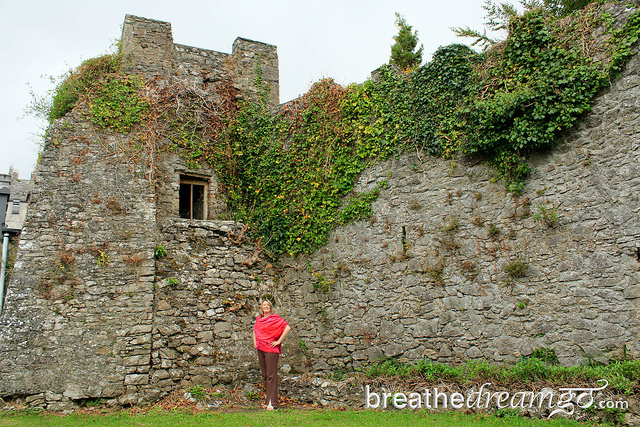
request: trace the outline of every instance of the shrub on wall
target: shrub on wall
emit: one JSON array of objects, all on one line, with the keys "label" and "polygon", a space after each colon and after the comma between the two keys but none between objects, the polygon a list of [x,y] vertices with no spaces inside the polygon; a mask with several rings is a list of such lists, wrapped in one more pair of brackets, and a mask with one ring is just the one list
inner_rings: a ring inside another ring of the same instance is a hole
[{"label": "shrub on wall", "polygon": [[211,164],[218,172],[227,189],[229,204],[235,218],[246,223],[271,254],[308,252],[324,244],[333,226],[352,219],[353,202],[358,201],[358,211],[366,213],[363,202],[368,205],[375,199],[374,195],[345,197],[352,191],[356,177],[369,164],[411,147],[421,147],[430,154],[447,157],[459,153],[485,156],[510,191],[519,193],[530,171],[525,157],[537,149],[553,146],[559,133],[573,125],[580,115],[588,111],[595,94],[609,79],[624,51],[628,52],[638,33],[635,14],[608,45],[596,46],[592,38],[594,27],[604,24],[604,17],[594,5],[567,17],[559,18],[540,9],[530,11],[511,22],[507,40],[480,55],[460,44],[442,47],[434,54],[432,61],[410,73],[402,73],[387,65],[380,67],[377,80],[342,88],[329,79],[316,83],[302,100],[279,116],[271,116],[263,105],[245,105],[229,123],[226,132],[214,144]]},{"label": "shrub on wall", "polygon": [[62,117],[72,110],[80,96],[90,92],[94,84],[104,76],[118,71],[119,65],[117,56],[110,54],[86,60],[75,70],[69,71],[63,79],[57,86],[54,92],[51,105],[49,112],[49,120],[52,121]]},{"label": "shrub on wall", "polygon": [[[537,8],[510,21],[508,39],[479,54],[460,44],[439,48],[430,62],[408,74],[388,65],[380,67],[378,79],[343,87],[326,78],[317,83],[300,99],[285,106],[279,114],[272,114],[265,100],[237,102],[232,83],[223,80],[217,88],[219,101],[206,102],[191,88],[177,84],[157,89],[153,104],[139,95],[143,84],[137,77],[120,74],[117,54],[86,61],[58,87],[50,118],[62,117],[82,97],[88,101],[93,123],[125,133],[142,120],[145,109],[154,109],[153,122],[147,122],[145,140],[163,135],[193,168],[206,161],[217,173],[233,219],[247,223],[248,231],[273,256],[309,252],[326,243],[329,234],[336,225],[366,217],[380,190],[354,194],[354,181],[367,166],[407,149],[421,148],[431,155],[449,157],[459,153],[485,156],[511,192],[520,192],[530,171],[525,157],[536,150],[553,146],[559,133],[573,125],[588,110],[597,91],[621,70],[640,34],[640,14],[632,13],[623,27],[612,33],[608,43],[594,43],[594,28],[607,24],[608,18],[595,4],[562,18]],[[255,85],[264,99],[268,91],[257,68]],[[153,82],[147,82],[147,89],[154,91]]]},{"label": "shrub on wall", "polygon": [[111,128],[122,133],[128,133],[134,125],[141,121],[143,112],[148,108],[148,103],[138,94],[144,85],[139,76],[122,74],[120,68],[120,54],[109,54],[96,58],[86,60],[75,70],[70,71],[56,87],[48,113],[48,118],[50,122],[56,119],[63,117],[75,107],[79,100],[83,99],[88,101],[90,109],[91,118],[94,124],[106,128]]}]

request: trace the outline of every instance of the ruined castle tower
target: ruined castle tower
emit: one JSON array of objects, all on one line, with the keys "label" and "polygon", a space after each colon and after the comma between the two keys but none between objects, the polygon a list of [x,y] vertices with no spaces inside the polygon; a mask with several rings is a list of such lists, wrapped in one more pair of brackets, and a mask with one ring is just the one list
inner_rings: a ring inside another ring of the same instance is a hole
[{"label": "ruined castle tower", "polygon": [[[35,174],[35,188],[1,322],[0,351],[0,396],[33,396],[30,402],[53,409],[66,407],[71,401],[96,398],[117,399],[124,404],[153,398],[187,383],[209,384],[234,379],[224,361],[246,368],[254,361],[249,342],[252,314],[236,315],[233,296],[241,293],[243,299],[257,296],[255,274],[241,263],[252,250],[232,243],[229,237],[240,233],[241,225],[216,218],[220,208],[214,172],[202,166],[195,169],[176,154],[167,153],[161,158],[150,158],[149,153],[134,155],[130,149],[137,144],[129,136],[103,131],[95,127],[76,109],[51,125],[42,158]],[[127,15],[123,26],[122,43],[123,65],[128,72],[171,84],[191,85],[205,96],[216,97],[216,86],[226,81],[231,83],[238,99],[257,97],[256,72],[270,89],[266,101],[275,107],[279,102],[277,47],[241,38],[235,39],[232,54],[174,44],[170,23]],[[151,181],[151,166],[159,179]]]},{"label": "ruined castle tower", "polygon": [[[621,76],[597,96],[592,111],[551,150],[532,157],[534,170],[520,198],[507,193],[486,164],[444,160],[413,151],[371,166],[358,180],[356,191],[368,191],[381,180],[387,183],[372,206],[372,219],[336,227],[327,245],[312,254],[258,267],[251,261],[255,248],[242,242],[243,225],[226,219],[215,172],[205,166],[196,167],[174,152],[142,150],[148,141],[96,128],[78,108],[52,124],[35,178],[30,207],[0,324],[0,397],[24,396],[31,405],[57,410],[90,399],[106,399],[115,404],[137,403],[197,384],[243,387],[259,381],[251,337],[257,299],[268,293],[276,297],[293,331],[283,346],[285,367],[290,374],[364,368],[382,356],[453,363],[476,359],[512,363],[540,348],[553,348],[562,364],[578,364],[586,357],[603,360],[623,353],[640,355],[640,107],[640,59],[636,50]],[[216,88],[229,83],[239,100],[259,96],[258,79],[268,83],[268,104],[278,106],[278,60],[275,46],[238,38],[230,54],[174,44],[170,24],[127,15],[123,29],[122,50],[125,69],[168,87],[177,82],[195,87],[203,97],[216,98]],[[340,405],[346,398],[337,386],[333,395],[314,388],[312,400]],[[557,224],[552,228],[530,215],[545,208],[558,210]],[[616,23],[628,18],[630,9],[622,4],[610,6],[609,14]],[[526,271],[522,277],[511,278],[504,267],[517,260]],[[320,275],[334,282],[329,293],[316,290]],[[352,395],[362,403],[361,388]]]}]

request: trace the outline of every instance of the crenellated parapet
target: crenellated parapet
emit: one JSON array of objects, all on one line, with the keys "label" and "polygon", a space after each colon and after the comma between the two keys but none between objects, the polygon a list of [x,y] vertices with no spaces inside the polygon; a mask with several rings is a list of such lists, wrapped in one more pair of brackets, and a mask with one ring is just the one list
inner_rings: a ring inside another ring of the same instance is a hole
[{"label": "crenellated parapet", "polygon": [[234,42],[231,54],[174,43],[170,23],[130,15],[126,15],[122,35],[122,50],[125,70],[142,76],[172,78],[192,80],[210,89],[225,79],[231,80],[240,97],[256,98],[263,87],[267,89],[266,98],[269,104],[274,106],[279,104],[279,66],[276,46],[239,37]]}]

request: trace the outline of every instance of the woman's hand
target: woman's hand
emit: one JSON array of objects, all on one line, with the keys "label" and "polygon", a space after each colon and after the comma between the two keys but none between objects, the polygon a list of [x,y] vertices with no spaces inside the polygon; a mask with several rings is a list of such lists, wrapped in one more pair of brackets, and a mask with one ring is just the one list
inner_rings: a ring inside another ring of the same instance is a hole
[{"label": "woman's hand", "polygon": [[284,330],[282,334],[279,339],[272,342],[269,344],[273,347],[280,345],[290,331],[292,329],[287,325]]}]

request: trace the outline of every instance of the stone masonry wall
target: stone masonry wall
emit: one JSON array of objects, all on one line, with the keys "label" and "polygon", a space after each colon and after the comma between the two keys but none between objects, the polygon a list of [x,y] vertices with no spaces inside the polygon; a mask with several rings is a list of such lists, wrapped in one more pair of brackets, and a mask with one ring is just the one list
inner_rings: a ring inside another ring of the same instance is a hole
[{"label": "stone masonry wall", "polygon": [[237,38],[233,44],[234,72],[234,81],[242,91],[246,92],[248,97],[255,99],[259,96],[259,89],[255,83],[257,78],[261,79],[263,84],[268,86],[268,93],[266,97],[268,103],[273,106],[277,106],[279,102],[279,65],[278,58],[275,46],[242,38]]},{"label": "stone masonry wall", "polygon": [[143,18],[130,15],[126,15],[123,27],[122,40],[122,52],[124,60],[124,69],[128,72],[149,77],[158,77],[192,81],[193,84],[206,90],[208,96],[215,96],[215,87],[227,79],[231,80],[240,97],[255,99],[259,96],[259,90],[256,85],[256,79],[260,78],[268,87],[267,102],[273,106],[279,105],[279,66],[276,46],[237,37],[233,44],[233,50],[231,54],[173,43],[173,38],[170,23]]},{"label": "stone masonry wall", "polygon": [[[28,396],[32,404],[58,410],[76,401],[102,397],[124,405],[157,398],[181,386],[256,383],[258,367],[252,348],[251,331],[259,299],[268,296],[293,329],[283,346],[282,372],[331,372],[361,367],[383,355],[414,361],[425,357],[447,363],[482,358],[492,361],[514,361],[538,347],[554,347],[562,364],[577,364],[586,356],[603,359],[627,349],[628,354],[639,356],[640,255],[639,186],[640,60],[636,54],[623,76],[597,97],[594,110],[551,151],[533,157],[535,169],[521,197],[507,194],[484,164],[463,158],[444,160],[412,152],[376,165],[359,177],[358,192],[383,185],[370,219],[336,228],[327,245],[311,255],[269,263],[243,239],[243,225],[220,219],[215,180],[211,170],[192,171],[176,154],[153,155],[157,184],[151,184],[150,159],[133,150],[128,137],[95,130],[78,109],[53,124],[35,177],[34,192],[0,324],[0,396]],[[132,70],[163,74],[176,71],[175,54],[221,65],[221,57],[172,44],[168,24],[128,16],[123,33],[137,39],[134,55],[156,51],[160,62],[141,60]],[[179,180],[182,173],[197,173],[210,180],[209,221],[179,220],[176,200]],[[243,52],[242,70],[255,70],[256,61],[276,61],[275,48],[250,52],[241,38],[233,53]],[[552,227],[533,215],[556,210],[558,222]],[[505,266],[526,265],[523,277],[510,277]],[[179,72],[196,78],[198,65],[184,65]],[[161,246],[168,255],[154,257]],[[171,60],[163,53],[172,46]]]},{"label": "stone masonry wall", "polygon": [[[253,253],[253,248],[242,248],[242,226],[228,222],[186,221],[178,219],[178,191],[181,174],[203,178],[209,182],[208,214],[215,218],[221,211],[216,179],[211,170],[193,170],[175,153],[139,153],[127,136],[96,130],[86,118],[83,105],[51,126],[41,162],[35,175],[35,189],[2,317],[0,337],[0,396],[29,396],[29,404],[58,410],[80,400],[107,398],[122,404],[138,403],[142,398],[152,399],[187,383],[228,382],[238,353],[247,356],[254,305],[247,300],[257,297],[255,271],[241,263]],[[238,38],[232,55],[173,44],[170,24],[127,15],[123,29],[123,52],[128,70],[150,78],[163,78],[159,85],[180,82],[194,85],[206,96],[215,96],[215,85],[230,78],[241,96],[255,96],[258,90],[254,87],[257,70],[262,70],[262,78],[270,83],[272,104],[278,104],[276,47]],[[154,253],[161,242],[167,243],[168,257],[155,263]],[[166,262],[174,269],[167,272]]]},{"label": "stone masonry wall", "polygon": [[129,142],[118,135],[97,132],[85,119],[83,114],[72,113],[52,124],[42,158],[35,174],[34,191],[13,274],[8,288],[5,308],[0,319],[0,395],[37,395],[53,409],[64,406],[66,401],[93,398],[113,398],[121,396],[131,387],[143,382],[148,375],[153,315],[153,297],[155,230],[154,190],[147,177],[144,159],[136,159],[129,151]]},{"label": "stone masonry wall", "polygon": [[[554,347],[562,364],[577,364],[589,357],[601,360],[624,353],[640,355],[640,203],[638,192],[640,181],[640,77],[640,58],[636,55],[623,75],[597,98],[592,112],[550,152],[537,154],[532,160],[535,169],[520,198],[506,193],[502,184],[492,182],[493,172],[484,165],[461,158],[447,161],[413,153],[382,163],[363,173],[357,190],[369,190],[384,180],[389,184],[373,205],[373,218],[336,229],[326,247],[282,272],[282,287],[289,318],[304,326],[297,329],[313,357],[313,369],[331,370],[361,366],[383,355],[415,360],[425,357],[445,363],[481,358],[496,361],[516,361],[538,347]],[[527,264],[525,277],[512,278],[504,269],[518,260]],[[554,228],[535,218],[545,210],[557,212],[558,220]],[[325,294],[313,287],[320,280],[331,284],[331,291]]]},{"label": "stone masonry wall", "polygon": [[194,221],[178,219],[166,219],[161,224],[161,243],[167,250],[167,256],[157,260],[157,289],[155,293],[155,322],[153,332],[153,342],[151,383],[158,392],[167,393],[179,386],[184,387],[194,384],[210,387],[218,383],[227,384],[247,379],[251,367],[254,371],[252,376],[255,383],[255,356],[252,347],[251,331],[260,294],[261,273],[259,269],[251,267],[252,248],[240,245],[244,228],[232,221]]},{"label": "stone masonry wall", "polygon": [[124,23],[121,41],[122,45],[121,50],[125,60],[124,67],[128,72],[140,75],[169,77],[172,73],[173,65],[173,37],[170,23],[138,17],[126,14]]}]

